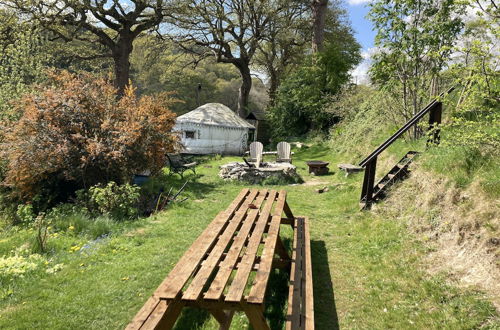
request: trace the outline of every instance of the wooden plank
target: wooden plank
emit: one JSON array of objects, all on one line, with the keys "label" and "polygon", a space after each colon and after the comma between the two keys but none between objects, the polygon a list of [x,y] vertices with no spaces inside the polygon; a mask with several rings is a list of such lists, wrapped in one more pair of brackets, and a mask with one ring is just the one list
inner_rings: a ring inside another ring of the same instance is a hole
[{"label": "wooden plank", "polygon": [[222,234],[214,247],[198,272],[197,272],[188,288],[184,291],[183,299],[188,300],[197,300],[215,268],[219,263],[228,244],[233,240],[234,234],[247,214],[249,205],[253,203],[258,194],[261,193],[254,204],[258,209],[267,195],[267,191],[252,191],[248,196],[240,208]]},{"label": "wooden plank", "polygon": [[[274,216],[281,216],[284,211],[286,203],[286,195],[287,195],[286,191],[282,190],[279,193],[276,204],[274,210],[272,214]],[[291,215],[291,212],[288,207],[289,214],[290,213]],[[293,216],[291,217],[287,215],[288,218],[293,218]]]},{"label": "wooden plank", "polygon": [[245,197],[249,193],[249,189],[243,189],[237,197],[226,210],[218,214],[217,216],[190,247],[163,282],[159,289],[159,295],[163,299],[174,299],[197,268],[202,261],[203,257],[214,244],[216,239],[220,234],[224,228],[224,226],[234,214],[243,202]]},{"label": "wooden plank", "polygon": [[292,258],[291,275],[289,291],[289,296],[286,326],[286,330],[296,329],[300,329],[301,319],[301,299],[302,301],[301,292],[301,279],[303,259],[302,257],[303,251],[303,222],[296,219],[294,231],[294,246]]},{"label": "wooden plank", "polygon": [[[258,210],[254,209],[250,213],[246,221],[234,241],[225,259],[220,265],[219,270],[204,296],[205,299],[210,299],[217,300],[221,298],[225,287],[236,264],[239,258],[240,253],[244,245],[258,215]],[[264,227],[268,220],[261,216],[265,213],[268,218],[276,196],[276,191],[270,191],[260,217],[257,219],[257,226]],[[240,261],[240,266],[242,265]]]},{"label": "wooden plank", "polygon": [[153,294],[146,302],[135,316],[131,322],[127,325],[126,330],[133,330],[140,329],[144,323],[155,309],[160,302],[160,301],[159,297]]},{"label": "wooden plank", "polygon": [[141,328],[141,330],[160,329],[171,329],[175,323],[184,306],[184,302],[177,300],[169,302],[161,300]]},{"label": "wooden plank", "polygon": [[272,267],[275,251],[276,243],[277,243],[281,219],[281,215],[277,215],[272,218],[266,241],[261,257],[261,261],[248,297],[246,302],[259,304],[263,304],[266,290]]},{"label": "wooden plank", "polygon": [[313,288],[312,266],[311,253],[310,241],[309,224],[309,220],[307,217],[303,217],[304,221],[304,233],[305,247],[304,251],[305,263],[305,302],[304,310],[305,316],[305,329],[310,330],[314,330],[314,311]]},{"label": "wooden plank", "polygon": [[243,293],[250,273],[251,272],[262,237],[269,220],[272,203],[274,199],[274,195],[270,194],[271,202],[266,204],[266,206],[261,213],[249,240],[248,245],[239,267],[226,295],[225,301],[234,302],[238,302],[242,300]]}]

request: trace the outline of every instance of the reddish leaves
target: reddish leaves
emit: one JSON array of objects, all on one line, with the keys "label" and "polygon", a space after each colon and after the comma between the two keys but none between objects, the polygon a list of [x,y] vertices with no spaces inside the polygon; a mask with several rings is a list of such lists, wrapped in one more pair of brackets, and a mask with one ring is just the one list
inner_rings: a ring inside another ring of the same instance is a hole
[{"label": "reddish leaves", "polygon": [[175,101],[169,94],[136,98],[133,88],[128,88],[121,99],[117,99],[115,88],[105,80],[97,78],[89,74],[76,75],[64,71],[51,73],[50,78],[31,95],[25,97],[17,107],[23,114],[22,118],[11,127],[6,128],[5,140],[0,150],[9,163],[5,183],[13,188],[16,195],[25,199],[31,198],[42,189],[57,189],[59,182],[71,183],[75,190],[108,181],[127,182],[133,173],[148,169],[154,172],[162,168],[165,162],[165,153],[174,151],[178,146],[177,137],[172,132],[176,116],[167,107]]}]

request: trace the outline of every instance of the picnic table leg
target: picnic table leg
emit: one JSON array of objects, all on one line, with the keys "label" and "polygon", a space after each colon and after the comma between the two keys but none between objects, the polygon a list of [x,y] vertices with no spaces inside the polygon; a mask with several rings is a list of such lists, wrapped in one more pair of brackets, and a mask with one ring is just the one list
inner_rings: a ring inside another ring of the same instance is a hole
[{"label": "picnic table leg", "polygon": [[270,330],[270,327],[268,325],[263,313],[263,306],[261,305],[251,305],[249,304],[245,306],[244,310],[250,322],[250,323],[255,330]]},{"label": "picnic table leg", "polygon": [[292,213],[290,208],[287,202],[285,201],[284,207],[283,210],[287,218],[291,219],[293,220],[294,218],[293,213]]},{"label": "picnic table leg", "polygon": [[225,330],[229,329],[235,311],[234,310],[226,311],[213,309],[209,309],[210,313],[214,316],[220,325],[220,330]]},{"label": "picnic table leg", "polygon": [[276,253],[279,255],[281,259],[289,261],[291,260],[291,258],[282,241],[280,237],[278,236],[276,244]]}]

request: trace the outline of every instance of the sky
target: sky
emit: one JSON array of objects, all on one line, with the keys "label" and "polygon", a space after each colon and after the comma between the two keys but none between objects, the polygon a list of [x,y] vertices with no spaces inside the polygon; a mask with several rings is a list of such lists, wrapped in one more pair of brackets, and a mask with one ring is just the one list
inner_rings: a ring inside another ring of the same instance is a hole
[{"label": "sky", "polygon": [[355,36],[362,48],[363,61],[352,71],[353,81],[357,83],[368,83],[369,81],[367,74],[370,63],[370,56],[374,49],[374,40],[376,33],[373,29],[373,25],[366,17],[369,11],[369,5],[370,0],[346,0],[345,6],[346,6],[352,26],[355,32]]}]

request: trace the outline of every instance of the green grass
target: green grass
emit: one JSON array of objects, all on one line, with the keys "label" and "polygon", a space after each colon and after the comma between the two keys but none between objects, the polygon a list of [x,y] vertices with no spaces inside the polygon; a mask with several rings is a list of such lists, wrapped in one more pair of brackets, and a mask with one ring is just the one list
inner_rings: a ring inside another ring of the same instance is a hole
[{"label": "green grass", "polygon": [[[316,145],[309,148],[295,151],[294,162],[304,180],[313,178],[307,173],[305,161],[315,159],[330,160],[333,174],[317,178],[331,187],[329,192],[319,195],[313,191],[319,187],[301,185],[272,187],[287,190],[289,204],[295,215],[308,215],[311,220],[311,241],[316,325],[318,329],[387,329],[443,329],[500,328],[498,314],[479,292],[452,287],[445,278],[428,275],[422,262],[427,249],[406,228],[406,224],[367,212],[360,212],[357,206],[362,175],[345,176],[336,169],[336,163],[345,162],[348,157],[335,154],[324,146]],[[185,176],[191,180],[185,193],[189,200],[149,218],[113,225],[111,236],[92,244],[86,249],[70,254],[69,249],[76,244],[81,246],[89,240],[88,234],[66,234],[61,238],[51,238],[60,247],[44,257],[50,264],[63,263],[65,268],[51,275],[41,270],[9,283],[13,292],[0,300],[0,329],[104,329],[123,328],[130,320],[183,254],[218,212],[224,209],[246,184],[224,182],[217,178],[218,166],[240,158],[226,157],[206,160],[197,170],[198,176]],[[275,270],[268,294],[266,316],[273,329],[283,327],[287,291],[286,274]],[[187,308],[177,325],[177,329],[217,329],[217,322],[205,312]],[[0,234],[0,254],[9,255],[10,251],[24,244],[32,234],[26,229],[9,229]],[[232,329],[242,329],[249,325],[243,313],[237,313],[233,320]],[[168,183],[178,188],[183,182],[175,175]],[[283,235],[290,241],[291,231],[284,226]]]}]

